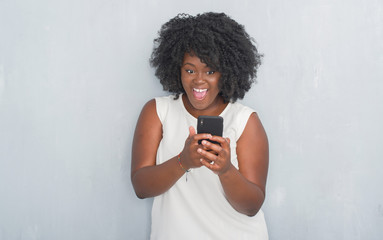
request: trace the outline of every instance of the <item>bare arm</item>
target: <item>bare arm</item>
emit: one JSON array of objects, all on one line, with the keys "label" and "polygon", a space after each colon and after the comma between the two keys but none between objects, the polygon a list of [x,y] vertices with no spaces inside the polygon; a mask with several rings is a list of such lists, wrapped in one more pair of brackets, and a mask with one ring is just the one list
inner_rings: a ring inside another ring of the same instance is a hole
[{"label": "bare arm", "polygon": [[156,104],[154,99],[146,104],[142,110],[137,123],[133,140],[132,151],[131,174],[131,180],[137,196],[140,198],[144,198],[156,196],[161,194],[170,188],[184,173],[177,164],[177,160],[175,157],[160,165],[156,165],[156,156],[158,147],[162,138],[162,125],[156,113]]},{"label": "bare arm", "polygon": [[[178,163],[177,155],[161,164],[156,165],[156,158],[157,152],[162,136],[162,125],[160,120],[157,115],[156,108],[156,104],[155,100],[150,100],[144,107],[139,117],[136,128],[133,140],[131,170],[131,179],[136,195],[140,198],[145,198],[157,196],[165,192],[172,187],[185,172]],[[199,160],[200,156],[196,150],[198,146],[198,140],[204,138],[209,138],[210,136],[195,134],[195,129],[189,128],[189,136],[185,142],[185,146],[181,154],[182,165],[187,169],[201,166]]]},{"label": "bare arm", "polygon": [[[237,149],[236,149],[239,167],[238,171],[230,162],[230,140],[219,137],[213,136],[212,139],[221,143],[221,146],[212,144],[207,141],[203,141],[204,145],[218,153],[218,157],[203,150],[198,151],[208,160],[201,163],[218,174],[227,199],[234,209],[241,213],[251,216],[255,215],[261,207],[265,198],[265,190],[268,167],[268,143],[266,134],[260,121],[257,115],[254,112],[250,117],[243,133],[237,143]],[[214,161],[214,164],[210,164],[209,161]]]}]

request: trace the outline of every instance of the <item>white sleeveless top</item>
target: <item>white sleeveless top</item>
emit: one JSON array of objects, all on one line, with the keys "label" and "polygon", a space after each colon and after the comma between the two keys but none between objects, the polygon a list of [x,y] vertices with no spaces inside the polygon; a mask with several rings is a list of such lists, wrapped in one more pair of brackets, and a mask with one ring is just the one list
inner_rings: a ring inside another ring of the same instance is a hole
[{"label": "white sleeveless top", "polygon": [[[151,240],[205,240],[244,239],[264,240],[268,238],[267,228],[262,210],[252,217],[247,216],[236,211],[226,199],[218,176],[210,170],[203,166],[191,170],[187,175],[187,182],[185,173],[167,192],[154,198],[152,213]],[[189,132],[189,126],[196,128],[197,119],[190,114],[183,105],[182,96],[175,100],[173,96],[155,98],[157,113],[163,127],[163,137],[160,143],[157,154],[157,164],[160,164],[177,155],[183,150],[184,144]],[[220,115],[224,120],[223,136],[231,139],[231,162],[238,169],[236,150],[236,143],[241,135],[253,110],[239,103],[229,103],[225,109]]]}]

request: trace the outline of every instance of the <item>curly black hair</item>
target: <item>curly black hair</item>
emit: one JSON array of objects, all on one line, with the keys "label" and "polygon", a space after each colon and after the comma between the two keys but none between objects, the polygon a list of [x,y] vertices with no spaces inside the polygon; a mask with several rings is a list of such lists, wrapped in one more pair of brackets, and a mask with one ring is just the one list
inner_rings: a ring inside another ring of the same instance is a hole
[{"label": "curly black hair", "polygon": [[238,99],[242,99],[256,78],[258,68],[261,62],[262,55],[258,53],[257,49],[252,38],[246,32],[243,25],[239,24],[224,13],[215,13],[209,12],[193,16],[186,14],[179,14],[170,20],[161,27],[158,38],[154,39],[154,48],[150,60],[151,66],[156,68],[155,75],[159,78],[164,90],[175,94],[177,99],[180,94],[185,92],[181,82],[181,67],[185,53],[191,53],[199,58],[209,67],[221,73],[221,77],[219,83],[220,94],[226,103],[230,101],[234,102]]}]

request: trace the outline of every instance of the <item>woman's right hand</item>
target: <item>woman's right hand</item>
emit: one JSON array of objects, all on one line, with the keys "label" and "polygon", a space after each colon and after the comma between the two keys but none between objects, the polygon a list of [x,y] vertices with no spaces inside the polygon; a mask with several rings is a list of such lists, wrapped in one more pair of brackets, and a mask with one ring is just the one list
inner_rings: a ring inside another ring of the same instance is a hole
[{"label": "woman's right hand", "polygon": [[201,148],[201,145],[198,144],[198,141],[204,139],[209,139],[213,136],[210,134],[196,134],[196,133],[195,129],[191,126],[189,128],[189,135],[185,142],[184,148],[180,155],[180,160],[183,167],[187,170],[191,168],[198,168],[202,166],[202,164],[200,160],[202,155],[197,152],[197,148]]}]

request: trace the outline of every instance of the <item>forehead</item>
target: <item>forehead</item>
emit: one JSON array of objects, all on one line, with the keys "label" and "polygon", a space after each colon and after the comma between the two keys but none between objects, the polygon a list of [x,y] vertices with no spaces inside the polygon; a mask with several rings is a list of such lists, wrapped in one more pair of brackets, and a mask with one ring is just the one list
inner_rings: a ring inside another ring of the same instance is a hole
[{"label": "forehead", "polygon": [[184,55],[183,61],[183,65],[187,64],[189,65],[193,65],[197,67],[208,67],[207,64],[202,62],[200,58],[196,55],[195,54],[186,52]]}]

